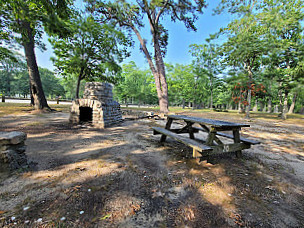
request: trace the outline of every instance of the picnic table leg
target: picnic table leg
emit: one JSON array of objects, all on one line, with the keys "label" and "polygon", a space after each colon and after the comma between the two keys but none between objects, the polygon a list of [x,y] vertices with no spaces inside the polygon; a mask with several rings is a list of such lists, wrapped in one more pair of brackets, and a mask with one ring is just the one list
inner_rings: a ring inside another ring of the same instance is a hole
[{"label": "picnic table leg", "polygon": [[[173,120],[174,119],[168,118],[168,120],[166,124],[165,129],[170,130]],[[161,137],[160,142],[165,142],[167,136],[163,134]]]},{"label": "picnic table leg", "polygon": [[211,128],[207,137],[206,141],[206,145],[210,146],[213,145],[213,142],[216,136],[216,130],[212,128]]},{"label": "picnic table leg", "polygon": [[[235,143],[240,143],[240,135],[239,130],[233,130],[234,142]],[[240,150],[235,152],[237,158],[243,157],[242,156],[242,151]]]},{"label": "picnic table leg", "polygon": [[188,122],[186,121],[188,127],[189,135],[190,139],[195,139],[192,126],[194,124],[190,122]]},{"label": "picnic table leg", "polygon": [[[223,145],[223,143],[216,135],[216,131],[215,129],[211,130],[214,132],[211,136],[210,141],[212,137],[212,141],[208,143],[211,143],[209,144],[212,145],[214,144],[211,142],[215,141],[218,145]],[[202,124],[199,125],[205,130],[206,133],[207,131],[210,135],[210,131],[208,127]],[[207,141],[208,142],[208,138]]]}]

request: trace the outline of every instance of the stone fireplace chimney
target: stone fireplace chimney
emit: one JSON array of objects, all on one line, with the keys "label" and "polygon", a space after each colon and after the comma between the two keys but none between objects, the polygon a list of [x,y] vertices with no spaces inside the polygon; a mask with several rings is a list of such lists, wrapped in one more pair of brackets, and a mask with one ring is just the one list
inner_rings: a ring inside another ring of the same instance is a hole
[{"label": "stone fireplace chimney", "polygon": [[94,126],[99,128],[103,128],[122,122],[122,116],[120,107],[119,103],[113,100],[112,86],[108,83],[94,82],[89,82],[85,84],[85,89],[83,99],[77,99],[73,101],[70,114],[70,122],[76,124],[87,122],[91,122]]}]

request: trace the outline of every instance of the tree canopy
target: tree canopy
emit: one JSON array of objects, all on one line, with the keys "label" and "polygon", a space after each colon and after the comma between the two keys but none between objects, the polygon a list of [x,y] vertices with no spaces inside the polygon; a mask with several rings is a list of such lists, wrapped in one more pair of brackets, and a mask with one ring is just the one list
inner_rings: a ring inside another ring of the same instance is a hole
[{"label": "tree canopy", "polygon": [[[1,42],[10,45],[17,44],[23,46],[26,58],[29,74],[30,88],[33,102],[36,109],[49,109],[42,86],[41,80],[34,50],[35,46],[45,50],[45,47],[41,40],[42,35],[44,31],[51,35],[54,34],[58,34],[61,36],[67,35],[69,32],[66,25],[66,20],[72,12],[68,6],[73,2],[70,0],[55,1],[33,0],[0,0],[1,15],[0,26],[6,29],[1,32],[0,36]],[[1,55],[12,56],[10,50],[6,47],[2,46],[0,51]]]},{"label": "tree canopy", "polygon": [[129,41],[122,32],[114,29],[112,25],[108,24],[99,24],[91,17],[83,18],[79,17],[72,20],[70,27],[73,35],[65,38],[61,38],[57,36],[50,40],[54,48],[54,52],[56,56],[53,60],[58,72],[65,77],[69,75],[74,75],[78,77],[75,97],[79,99],[79,89],[80,81],[84,79],[88,81],[100,80],[114,83],[119,80],[120,68],[119,64],[128,54],[127,47],[131,45]]},{"label": "tree canopy", "polygon": [[[165,65],[163,59],[165,55],[168,42],[168,31],[160,21],[166,16],[170,17],[173,22],[179,21],[183,22],[188,29],[196,30],[195,22],[198,18],[197,14],[202,12],[202,8],[206,7],[205,0],[194,2],[186,0],[174,1],[175,0],[157,1],[148,1],[144,0],[135,2],[120,0],[106,2],[97,0],[86,0],[89,4],[88,8],[101,23],[108,20],[130,31],[134,32],[139,41],[155,80],[155,84],[161,112],[166,113],[168,112],[168,88],[166,76]],[[144,15],[147,19],[150,27],[154,52],[154,60],[147,47],[146,42],[139,30],[144,26]]]}]

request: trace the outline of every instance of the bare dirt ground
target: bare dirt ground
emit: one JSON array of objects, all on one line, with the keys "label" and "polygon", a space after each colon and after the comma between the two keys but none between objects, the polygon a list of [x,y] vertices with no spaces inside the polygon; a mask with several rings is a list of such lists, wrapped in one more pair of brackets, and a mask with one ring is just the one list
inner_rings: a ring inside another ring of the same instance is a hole
[{"label": "bare dirt ground", "polygon": [[[238,159],[232,154],[212,158],[212,163],[203,162],[199,164],[190,157],[192,149],[169,138],[165,144],[159,144],[159,135],[152,136],[151,125],[164,125],[166,121],[154,120],[144,120],[126,121],[120,125],[102,130],[86,126],[69,126],[67,113],[56,112],[48,114],[11,115],[0,118],[0,131],[18,130],[28,133],[26,154],[32,165],[31,169],[13,173],[3,173],[0,177],[0,227],[304,227],[304,121],[294,123],[269,120],[254,120],[250,123],[251,127],[242,129],[243,136],[261,141],[260,145],[254,146],[243,153],[243,158]],[[240,118],[220,113],[212,113],[212,118],[240,122]],[[209,113],[194,113],[193,115],[211,118]]]}]

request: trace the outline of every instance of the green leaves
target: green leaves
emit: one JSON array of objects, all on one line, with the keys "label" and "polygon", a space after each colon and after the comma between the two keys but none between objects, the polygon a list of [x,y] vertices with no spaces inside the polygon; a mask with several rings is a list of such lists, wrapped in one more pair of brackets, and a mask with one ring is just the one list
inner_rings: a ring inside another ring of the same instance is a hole
[{"label": "green leaves", "polygon": [[44,31],[45,31],[50,35],[56,34],[62,36],[69,34],[67,27],[67,21],[72,13],[69,7],[73,1],[69,0],[54,1],[36,0],[0,0],[0,5],[1,9],[0,14],[0,25],[3,29],[0,34],[1,41],[8,40],[10,37],[10,44],[12,40],[22,45],[24,42],[28,42],[28,31],[26,28],[25,24],[29,24],[35,39],[36,46],[44,49],[44,46],[41,42],[41,38]]},{"label": "green leaves", "polygon": [[[88,81],[100,80],[115,83],[119,80],[119,75],[121,70],[118,64],[120,62],[129,54],[127,48],[131,44],[121,31],[117,31],[110,24],[99,24],[91,17],[87,18],[76,18],[71,21],[70,29],[73,33],[72,37],[62,38],[57,37],[50,40],[54,48],[54,52],[56,56],[53,60],[58,72],[65,77],[69,75],[76,75]],[[83,75],[79,75],[81,71]]]},{"label": "green leaves", "polygon": [[121,73],[122,78],[114,88],[115,96],[120,100],[124,100],[132,98],[136,100],[139,103],[153,103],[157,101],[156,92],[154,86],[152,82],[153,78],[152,74],[147,70],[142,70],[138,68],[134,62],[130,62],[129,64],[124,64],[122,68],[122,75]]}]

